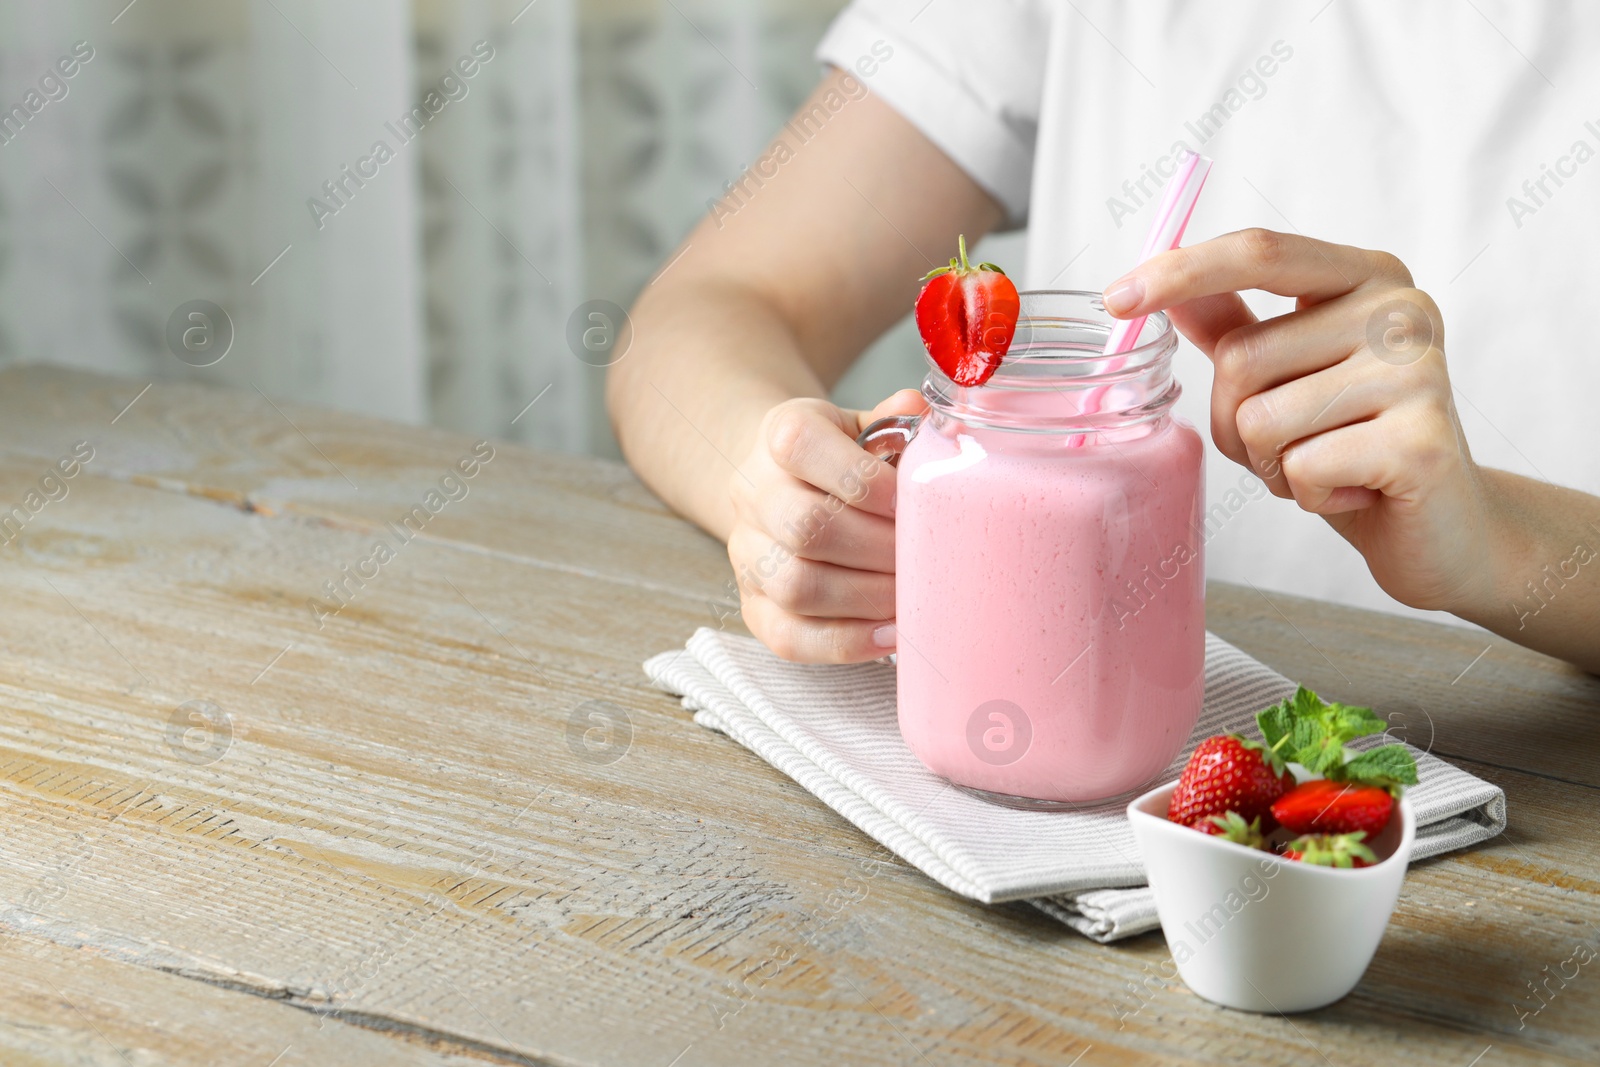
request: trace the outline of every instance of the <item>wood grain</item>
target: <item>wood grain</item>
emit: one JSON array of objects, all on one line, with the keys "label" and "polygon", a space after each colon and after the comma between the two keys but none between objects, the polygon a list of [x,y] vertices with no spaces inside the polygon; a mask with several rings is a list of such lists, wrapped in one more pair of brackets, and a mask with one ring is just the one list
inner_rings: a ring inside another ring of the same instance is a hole
[{"label": "wood grain", "polygon": [[[275,403],[263,395],[164,380],[151,386],[62,368],[28,367],[0,371],[0,449],[36,460],[41,472],[81,440],[92,442],[97,457],[85,468],[99,476],[198,496],[269,515],[286,514],[373,534],[398,523],[472,450],[473,439],[427,427],[409,426],[306,406]],[[728,576],[725,557],[714,541],[675,517],[622,466],[495,443],[496,455],[469,481],[467,498],[449,504],[423,526],[421,538],[590,577],[610,578],[698,597],[722,592]]]},{"label": "wood grain", "polygon": [[[762,761],[700,726],[644,680],[638,663],[710,621],[727,569],[719,547],[670,515],[618,466],[495,445],[495,460],[322,625],[306,605],[474,444],[457,436],[269,403],[262,396],[159,383],[111,425],[143,383],[28,368],[0,373],[0,505],[19,498],[75,440],[93,440],[96,458],[0,552],[5,672],[0,677],[0,930],[4,973],[29,975],[18,938],[107,1005],[93,1020],[157,1062],[208,1063],[203,1038],[231,1020],[266,1059],[318,1021],[350,1042],[291,1062],[436,1062],[689,1064],[1109,1063],[1472,1062],[1591,1063],[1600,1055],[1600,977],[1587,968],[1534,1016],[1518,1020],[1527,986],[1570,955],[1575,938],[1600,949],[1600,863],[1594,854],[1600,689],[1593,679],[1480,635],[1224,586],[1211,588],[1210,626],[1264,661],[1331,696],[1417,709],[1416,736],[1507,790],[1513,827],[1501,841],[1415,868],[1372,970],[1346,1001],[1292,1021],[1223,1011],[1160,979],[1160,936],[1098,947],[1020,904],[991,909],[955,898],[875,845]],[[103,1047],[71,1005],[23,993],[0,995],[0,1035],[41,1063],[95,1062]],[[228,714],[227,729],[173,716],[198,699]],[[620,728],[583,735],[597,707]],[[185,990],[163,1014],[155,989]]]},{"label": "wood grain", "polygon": [[249,996],[145,967],[118,962],[86,949],[70,949],[42,939],[11,935],[0,942],[0,971],[9,979],[0,986],[0,1061],[10,1067],[149,1067],[173,1063],[201,1063],[225,1067],[299,1067],[316,1062],[354,1067],[475,1067],[506,1061],[496,1052],[458,1047],[447,1037],[411,1032],[378,1032],[273,1000]]}]

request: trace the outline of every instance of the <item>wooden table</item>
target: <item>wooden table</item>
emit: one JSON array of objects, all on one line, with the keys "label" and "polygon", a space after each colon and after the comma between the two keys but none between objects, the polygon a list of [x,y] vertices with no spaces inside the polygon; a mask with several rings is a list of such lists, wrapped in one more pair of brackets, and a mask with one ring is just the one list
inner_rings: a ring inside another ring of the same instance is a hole
[{"label": "wooden table", "polygon": [[[0,1064],[668,1064],[1249,1063],[1593,1064],[1600,1059],[1600,958],[1536,1001],[1528,986],[1558,972],[1580,942],[1600,952],[1600,682],[1499,639],[1217,584],[1210,590],[1210,624],[1219,634],[1328,696],[1376,706],[1406,721],[1410,739],[1504,787],[1512,827],[1492,844],[1415,867],[1376,960],[1356,991],[1331,1009],[1289,1019],[1220,1010],[1157,976],[1166,948],[1158,934],[1100,947],[1020,904],[988,908],[955,897],[882,849],[751,753],[701,727],[643,678],[639,663],[727,611],[721,548],[673,516],[620,465],[496,445],[471,479],[445,480],[475,444],[457,435],[271,402],[262,394],[23,367],[0,374],[0,509],[24,507],[20,535],[0,549],[5,669],[0,679]],[[94,451],[69,480],[45,479],[81,440]],[[346,582],[343,609],[324,584]]]}]

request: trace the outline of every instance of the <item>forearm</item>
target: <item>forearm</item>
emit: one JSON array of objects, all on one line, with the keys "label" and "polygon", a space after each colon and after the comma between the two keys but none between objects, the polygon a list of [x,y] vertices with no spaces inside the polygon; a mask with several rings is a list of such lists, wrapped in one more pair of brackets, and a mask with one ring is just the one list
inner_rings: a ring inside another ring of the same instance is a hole
[{"label": "forearm", "polygon": [[779,132],[764,160],[781,162],[741,176],[642,293],[631,312],[634,341],[607,377],[607,404],[624,453],[642,479],[679,512],[724,540],[735,523],[729,485],[736,467],[750,458],[763,417],[775,406],[798,397],[821,397],[864,349],[911,306],[919,277],[933,265],[919,249],[951,247],[960,232],[975,240],[1000,220],[1000,206],[924,135],[850,76],[833,70],[796,114],[810,116],[820,107],[831,116],[821,132],[798,143],[789,125]]},{"label": "forearm", "polygon": [[1565,660],[1591,672],[1600,673],[1600,498],[1575,490],[1488,468],[1481,471],[1491,502],[1493,596],[1460,615],[1518,643]]},{"label": "forearm", "polygon": [[634,342],[626,357],[612,368],[607,381],[607,404],[624,454],[641,479],[676,510],[724,541],[734,519],[726,483],[750,448],[763,415],[778,403],[799,396],[826,396],[826,388],[804,358],[797,338],[778,312],[758,294],[735,284],[709,279],[688,279],[672,285],[663,279],[642,293],[632,312]]}]

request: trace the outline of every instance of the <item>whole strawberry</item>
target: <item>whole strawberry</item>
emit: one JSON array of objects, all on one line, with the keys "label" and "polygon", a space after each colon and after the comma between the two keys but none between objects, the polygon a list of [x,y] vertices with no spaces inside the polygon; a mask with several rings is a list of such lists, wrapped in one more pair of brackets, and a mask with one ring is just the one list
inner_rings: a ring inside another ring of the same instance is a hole
[{"label": "whole strawberry", "polygon": [[1294,786],[1294,778],[1287,770],[1275,771],[1258,746],[1235,735],[1213,735],[1197,747],[1186,765],[1169,803],[1168,820],[1189,826],[1213,816],[1234,812],[1245,824],[1260,818],[1270,825],[1272,804]]},{"label": "whole strawberry", "polygon": [[1009,349],[1020,312],[1020,299],[1015,286],[999,267],[987,262],[972,266],[968,261],[963,237],[958,239],[959,257],[925,275],[915,307],[916,322],[928,354],[943,373],[959,386],[970,387],[983,384],[996,370]]},{"label": "whole strawberry", "polygon": [[1345,781],[1314,779],[1298,785],[1271,804],[1271,815],[1283,826],[1295,834],[1345,834],[1364,831],[1369,837],[1380,833],[1391,819],[1395,800],[1387,788]]}]

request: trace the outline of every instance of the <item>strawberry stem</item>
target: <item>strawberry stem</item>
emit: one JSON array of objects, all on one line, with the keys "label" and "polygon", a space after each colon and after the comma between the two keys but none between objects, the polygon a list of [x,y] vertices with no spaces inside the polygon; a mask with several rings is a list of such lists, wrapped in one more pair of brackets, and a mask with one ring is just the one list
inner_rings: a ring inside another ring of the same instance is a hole
[{"label": "strawberry stem", "polygon": [[936,277],[949,273],[959,275],[973,274],[982,271],[990,271],[1004,275],[1005,271],[993,263],[981,262],[975,266],[970,263],[963,235],[958,235],[958,246],[959,256],[950,258],[948,265],[935,268],[923,276],[920,280],[926,282]]}]

